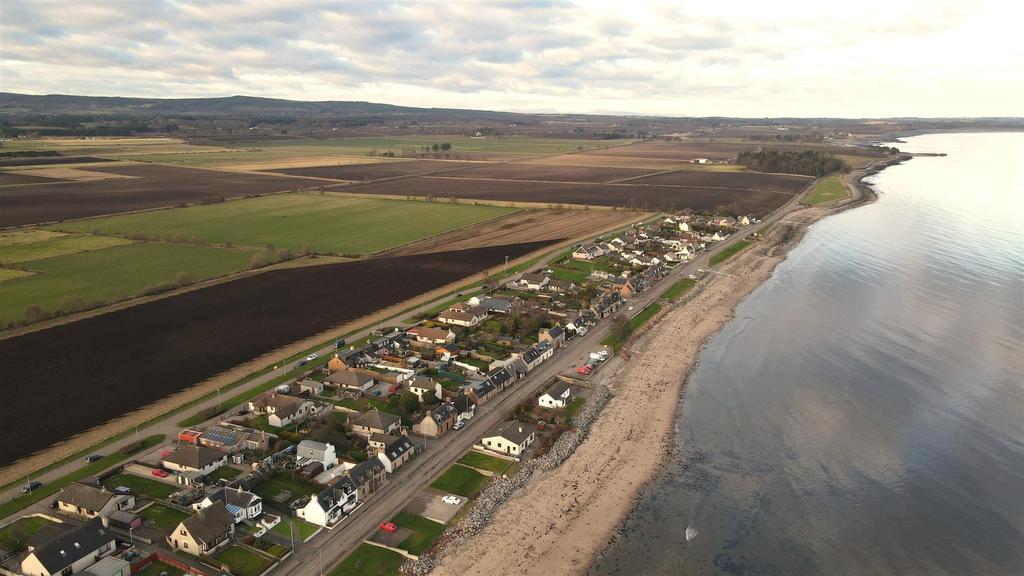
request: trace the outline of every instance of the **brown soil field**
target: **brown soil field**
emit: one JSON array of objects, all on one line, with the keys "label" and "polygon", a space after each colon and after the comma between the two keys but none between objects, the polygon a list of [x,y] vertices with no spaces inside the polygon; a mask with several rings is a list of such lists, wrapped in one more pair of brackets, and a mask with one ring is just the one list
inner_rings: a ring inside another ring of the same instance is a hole
[{"label": "brown soil field", "polygon": [[297,158],[286,158],[270,160],[254,161],[218,166],[219,169],[245,171],[269,171],[290,168],[298,168],[316,166],[333,166],[355,164],[364,164],[378,162],[386,162],[391,160],[376,158],[369,158],[365,156],[308,156]]},{"label": "brown soil field", "polygon": [[4,186],[26,184],[35,184],[59,182],[61,179],[28,174],[17,171],[0,171],[0,186]]},{"label": "brown soil field", "polygon": [[463,169],[445,173],[445,176],[456,178],[473,178],[527,180],[566,182],[600,183],[639,176],[656,171],[652,169],[632,168],[598,167],[566,166],[516,162],[467,167]]},{"label": "brown soil field", "polygon": [[632,157],[683,160],[687,161],[698,158],[706,158],[714,160],[723,160],[734,158],[740,151],[760,148],[779,151],[812,149],[831,154],[849,154],[853,152],[862,155],[868,154],[855,148],[813,143],[797,143],[738,141],[722,142],[715,139],[698,140],[693,139],[676,142],[645,142],[609,149],[600,149],[581,153],[578,155],[597,156]]},{"label": "brown soil field", "polygon": [[734,213],[763,215],[787,201],[791,195],[768,191],[748,191],[691,187],[620,184],[586,184],[501,180],[482,180],[433,176],[400,179],[368,184],[345,185],[329,188],[334,191],[356,194],[385,195],[400,197],[411,196],[472,199],[496,202],[533,203],[547,206],[565,204],[617,207],[645,210],[676,210],[686,208],[697,210],[715,210],[721,206]]},{"label": "brown soil field", "polygon": [[437,160],[412,160],[408,161],[382,162],[363,164],[315,166],[270,170],[272,172],[305,177],[327,178],[345,181],[368,181],[456,169],[467,166],[462,162]]},{"label": "brown soil field", "polygon": [[6,186],[0,189],[0,227],[39,223],[194,203],[216,201],[220,199],[262,194],[322,185],[324,181],[278,176],[144,164],[105,167],[95,166],[89,170],[130,177],[121,179],[86,182],[59,182],[43,185]]},{"label": "brown soil field", "polygon": [[0,167],[48,165],[82,163],[105,162],[112,162],[115,160],[88,156],[79,156],[77,157],[54,157],[14,158],[0,159]]},{"label": "brown soil field", "polygon": [[0,466],[6,466],[37,451],[191,387],[233,367],[281,347],[414,296],[467,277],[505,260],[529,253],[552,243],[544,241],[477,249],[276,270],[10,338],[0,340],[0,364],[5,367],[4,379],[25,393],[9,394],[0,411],[5,440],[0,447]]},{"label": "brown soil field", "polygon": [[[612,168],[617,169],[637,169],[649,171],[660,171],[677,169],[684,165],[689,164],[689,160],[621,156],[609,155],[587,155],[583,153],[576,153],[528,160],[524,164],[532,166],[587,167],[598,169]],[[619,147],[612,150],[619,150]]]},{"label": "brown soil field", "polygon": [[399,247],[384,254],[389,256],[408,255],[453,250],[458,250],[488,246],[524,242],[578,238],[598,234],[604,231],[617,228],[648,215],[642,212],[598,210],[591,211],[569,210],[524,210],[495,220],[446,233]]},{"label": "brown soil field", "polygon": [[[78,182],[100,180],[106,180],[122,178],[131,178],[131,176],[116,174],[105,171],[92,170],[93,165],[84,166],[80,165],[68,166],[70,165],[58,165],[54,166],[34,167],[23,168],[18,170],[19,174],[31,176],[37,176],[59,180]],[[99,166],[104,167],[108,165],[100,164]]]},{"label": "brown soil field", "polygon": [[678,186],[724,188],[773,191],[794,194],[802,190],[814,178],[792,175],[765,174],[753,172],[740,172],[734,173],[724,172],[678,171],[639,178],[631,180],[630,184],[672,185]]}]

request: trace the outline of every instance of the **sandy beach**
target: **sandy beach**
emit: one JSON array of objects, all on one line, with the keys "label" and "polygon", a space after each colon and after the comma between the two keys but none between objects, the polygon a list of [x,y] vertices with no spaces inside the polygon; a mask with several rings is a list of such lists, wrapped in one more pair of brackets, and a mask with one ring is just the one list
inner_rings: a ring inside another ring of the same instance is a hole
[{"label": "sandy beach", "polygon": [[606,547],[637,502],[641,490],[658,473],[668,451],[673,449],[672,435],[681,389],[705,342],[725,325],[742,299],[772,275],[773,270],[802,236],[807,226],[828,215],[863,202],[865,190],[852,177],[848,182],[856,197],[834,206],[798,209],[784,216],[766,238],[719,268],[735,276],[709,275],[686,299],[663,311],[649,329],[636,337],[629,361],[617,358],[605,370],[606,382],[615,394],[586,439],[566,462],[553,472],[535,480],[505,505],[485,529],[454,550],[445,550],[434,575],[573,574],[585,573],[593,559]]}]

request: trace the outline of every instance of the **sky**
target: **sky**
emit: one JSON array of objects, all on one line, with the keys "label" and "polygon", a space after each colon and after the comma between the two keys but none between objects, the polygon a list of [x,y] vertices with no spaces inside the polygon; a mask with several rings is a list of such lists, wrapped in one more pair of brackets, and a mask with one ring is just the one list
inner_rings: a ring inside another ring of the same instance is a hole
[{"label": "sky", "polygon": [[154,97],[214,97],[240,94],[301,100],[358,100],[402,105],[536,112],[625,113],[670,116],[920,117],[1024,116],[1024,48],[1019,27],[1023,10],[1015,2],[859,0],[855,2],[768,1],[586,2],[444,2],[202,1],[45,1],[0,0],[0,90],[19,93]]}]

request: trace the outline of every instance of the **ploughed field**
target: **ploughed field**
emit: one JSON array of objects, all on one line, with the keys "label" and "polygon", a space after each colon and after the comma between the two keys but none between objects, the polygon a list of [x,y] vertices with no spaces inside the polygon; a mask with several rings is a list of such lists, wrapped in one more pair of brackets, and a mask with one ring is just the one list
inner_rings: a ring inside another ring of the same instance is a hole
[{"label": "ploughed field", "polygon": [[367,184],[347,185],[329,189],[358,194],[469,199],[515,203],[590,205],[650,210],[676,210],[686,208],[697,210],[712,210],[725,209],[738,214],[753,214],[761,216],[785,203],[793,194],[763,190],[745,190],[704,187],[623,184],[588,184],[539,181],[481,180],[440,176],[423,176]]},{"label": "ploughed field", "polygon": [[0,409],[5,441],[0,446],[0,467],[194,385],[253,358],[428,291],[453,283],[504,261],[505,257],[515,258],[549,245],[550,241],[519,244],[276,270],[1,340],[0,362],[5,368],[5,381],[36,393],[10,394]]},{"label": "ploughed field", "polygon": [[667,185],[704,188],[713,188],[772,191],[793,194],[798,193],[813,180],[813,178],[795,175],[788,175],[766,174],[754,172],[742,172],[676,171],[638,178],[628,181],[629,184]]},{"label": "ploughed field", "polygon": [[28,184],[37,184],[59,182],[63,180],[56,178],[32,175],[32,174],[21,173],[17,171],[0,171],[0,186],[6,186]]},{"label": "ploughed field", "polygon": [[113,162],[114,160],[104,158],[85,156],[70,156],[48,157],[29,157],[0,159],[0,168],[7,167],[30,166],[56,165],[63,164],[90,163],[105,162]]},{"label": "ploughed field", "polygon": [[657,170],[650,169],[601,167],[556,166],[517,162],[476,166],[471,165],[460,170],[445,172],[443,176],[461,178],[530,180],[569,182],[601,183],[651,174]]},{"label": "ploughed field", "polygon": [[326,178],[347,181],[369,181],[418,174],[463,168],[466,164],[462,162],[437,160],[412,160],[408,161],[380,162],[365,164],[331,165],[268,170],[272,172],[307,177]]},{"label": "ploughed field", "polygon": [[48,222],[185,204],[216,201],[220,199],[315,187],[325,183],[321,180],[315,180],[281,176],[206,170],[167,166],[137,164],[139,165],[90,166],[89,171],[116,175],[122,178],[95,181],[59,182],[43,185],[0,186],[0,227]]}]

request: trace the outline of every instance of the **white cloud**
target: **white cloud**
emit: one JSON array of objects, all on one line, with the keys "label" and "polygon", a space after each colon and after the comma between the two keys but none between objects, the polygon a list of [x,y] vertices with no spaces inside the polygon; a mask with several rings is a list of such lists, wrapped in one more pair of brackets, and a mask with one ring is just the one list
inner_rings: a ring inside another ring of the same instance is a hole
[{"label": "white cloud", "polygon": [[404,105],[578,112],[616,110],[662,115],[794,116],[941,116],[1022,115],[1024,98],[1023,44],[1016,39],[1014,6],[991,2],[931,2],[924,4],[869,0],[831,7],[805,2],[680,2],[662,5],[637,2],[427,2],[419,3],[280,1],[217,2],[173,1],[35,2],[4,0],[0,8],[0,89],[19,92],[170,97],[220,96],[242,94],[310,100],[370,100]]}]

